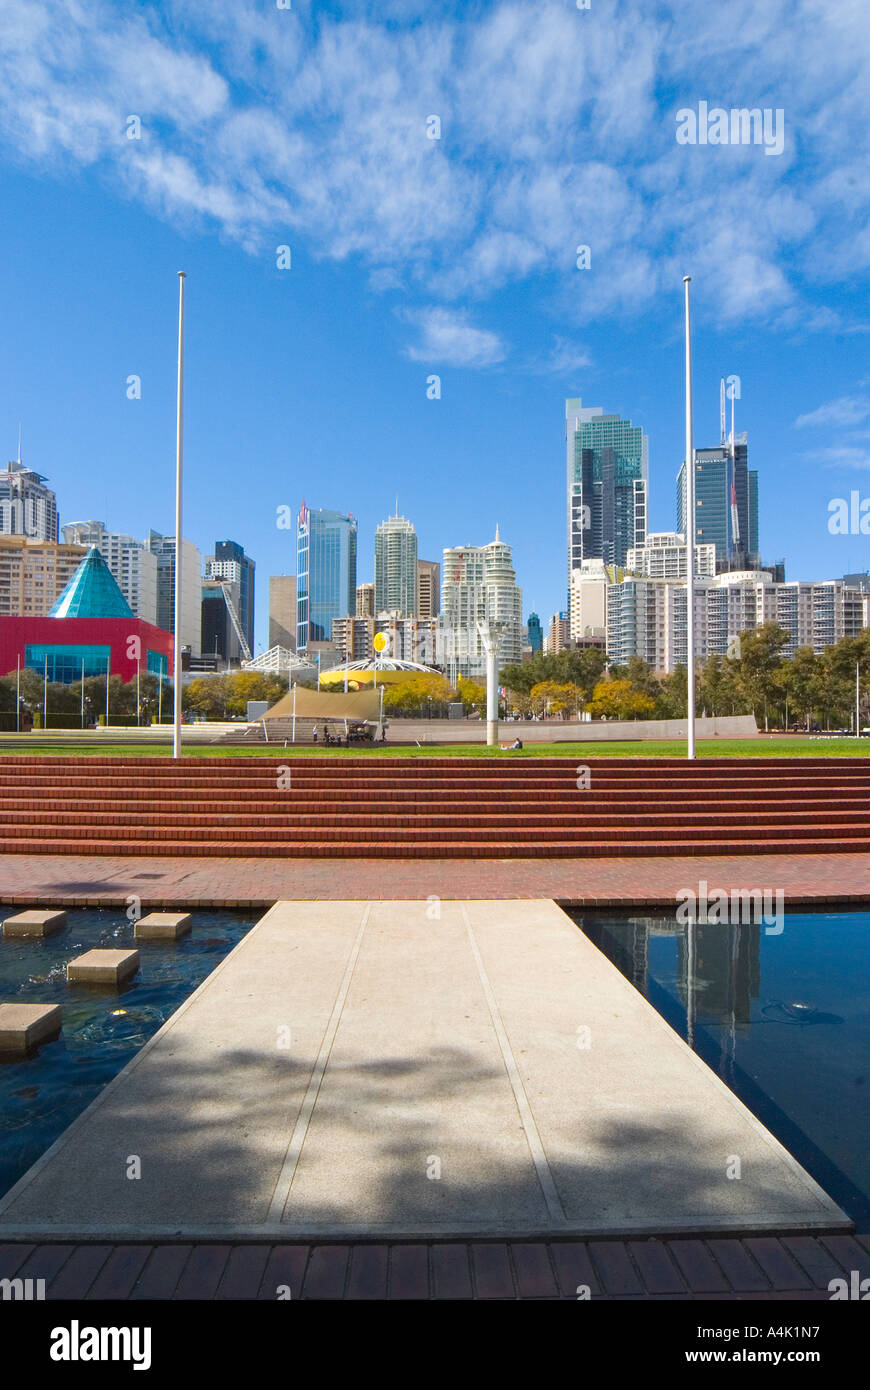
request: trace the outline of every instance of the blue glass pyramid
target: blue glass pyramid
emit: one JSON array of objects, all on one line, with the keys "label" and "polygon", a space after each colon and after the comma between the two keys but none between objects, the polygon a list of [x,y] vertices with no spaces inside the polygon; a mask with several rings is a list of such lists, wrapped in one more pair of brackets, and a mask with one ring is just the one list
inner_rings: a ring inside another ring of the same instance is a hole
[{"label": "blue glass pyramid", "polygon": [[60,618],[82,617],[87,618],[100,618],[133,617],[132,611],[105,562],[97,547],[91,547],[71,579],[50,610],[49,616]]}]

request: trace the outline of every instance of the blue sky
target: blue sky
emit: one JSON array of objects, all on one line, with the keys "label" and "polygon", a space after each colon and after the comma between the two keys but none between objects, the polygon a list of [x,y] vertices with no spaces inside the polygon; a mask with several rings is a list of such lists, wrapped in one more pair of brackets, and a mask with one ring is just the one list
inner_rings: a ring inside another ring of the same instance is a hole
[{"label": "blue sky", "polygon": [[[674,527],[675,474],[683,454],[682,274],[693,275],[696,446],[718,443],[718,379],[740,375],[737,428],[749,430],[750,465],[760,471],[761,544],[766,558],[786,557],[788,578],[827,578],[870,566],[870,537],[828,534],[828,501],[870,491],[870,381],[867,294],[870,259],[870,26],[859,0],[756,0],[709,8],[692,0],[505,3],[352,5],[201,0],[156,4],[0,0],[2,219],[0,245],[4,331],[0,340],[0,454],[14,458],[20,419],[25,462],[51,478],[64,521],[95,517],[134,534],[173,528],[176,271],[188,272],[185,533],[207,553],[215,539],[238,539],[258,562],[258,641],[266,642],[268,574],[294,572],[293,535],[276,527],[276,508],[301,502],[353,511],[360,521],[360,579],[372,578],[373,528],[395,505],[416,524],[422,557],[439,559],[443,546],[491,540],[496,521],[513,548],[525,606],[547,618],[564,604],[564,397],[627,415],[650,433],[652,527]],[[784,152],[769,157],[761,146],[678,145],[676,112],[699,105],[783,109]],[[142,400],[125,398],[128,375],[141,376]],[[442,377],[441,400],[426,399],[429,375]],[[579,244],[591,247],[591,268],[576,269]],[[280,245],[291,246],[292,268],[276,268]],[[130,115],[141,118],[141,139],[126,138]],[[426,135],[431,115],[441,120],[440,140]]]}]

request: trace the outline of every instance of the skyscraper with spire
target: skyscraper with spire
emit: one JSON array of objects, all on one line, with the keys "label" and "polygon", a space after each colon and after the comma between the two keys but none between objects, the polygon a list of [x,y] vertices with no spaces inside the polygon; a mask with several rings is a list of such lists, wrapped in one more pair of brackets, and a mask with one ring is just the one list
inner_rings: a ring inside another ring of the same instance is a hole
[{"label": "skyscraper with spire", "polygon": [[375,597],[375,613],[391,612],[403,617],[412,617],[417,615],[417,569],[418,549],[417,534],[411,522],[398,514],[398,501],[395,515],[382,522],[376,529],[374,571]]},{"label": "skyscraper with spire", "polygon": [[[746,433],[735,434],[733,395],[730,432],[726,426],[724,390],[720,407],[720,445],[715,447],[695,450],[695,544],[715,543],[717,570],[756,569],[760,564],[758,525],[758,472],[748,469],[748,442]],[[687,526],[685,460],[677,475],[677,530],[685,535]]]},{"label": "skyscraper with spire", "polygon": [[0,472],[0,535],[25,536],[35,540],[58,542],[58,513],[56,495],[46,484],[46,477],[23,465],[21,457],[21,445],[19,432],[18,459],[8,462],[6,469]]},{"label": "skyscraper with spire", "polygon": [[518,663],[522,658],[522,591],[516,583],[511,546],[502,542],[496,525],[494,540],[486,545],[452,547],[443,551],[440,641],[440,661],[448,678],[455,683],[459,675],[485,681],[486,671],[486,654],[477,624],[486,621],[504,626],[498,653],[499,665]]}]

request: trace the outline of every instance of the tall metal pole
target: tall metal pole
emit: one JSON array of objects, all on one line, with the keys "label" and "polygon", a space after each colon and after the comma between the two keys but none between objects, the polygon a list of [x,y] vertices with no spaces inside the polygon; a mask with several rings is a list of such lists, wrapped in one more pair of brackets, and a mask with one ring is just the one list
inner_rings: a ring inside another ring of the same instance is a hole
[{"label": "tall metal pole", "polygon": [[45,657],[44,674],[44,691],[43,714],[43,728],[47,730],[47,653]]},{"label": "tall metal pole", "polygon": [[861,734],[860,725],[860,661],[856,665],[856,737],[860,738]]},{"label": "tall metal pole", "polygon": [[83,657],[82,659],[81,692],[81,728],[84,729],[84,716],[85,706],[84,683],[84,672],[85,662]]},{"label": "tall metal pole", "polygon": [[182,684],[181,659],[182,595],[182,484],[183,462],[183,358],[184,336],[184,282],[186,277],[184,272],[178,272],[179,286],[178,354],[177,359],[177,428],[176,473],[175,550],[174,633],[174,693],[173,758],[181,757]]},{"label": "tall metal pole", "polygon": [[137,657],[137,728],[140,724],[140,709],[141,705],[140,698],[140,659]]},{"label": "tall metal pole", "polygon": [[687,596],[687,683],[688,705],[687,758],[692,761],[695,757],[695,624],[694,601],[695,577],[695,474],[693,442],[691,351],[690,324],[690,276],[684,276],[685,302],[685,412],[686,532],[687,560],[686,592]]},{"label": "tall metal pole", "polygon": [[17,657],[16,678],[16,732],[20,732],[20,653]]}]

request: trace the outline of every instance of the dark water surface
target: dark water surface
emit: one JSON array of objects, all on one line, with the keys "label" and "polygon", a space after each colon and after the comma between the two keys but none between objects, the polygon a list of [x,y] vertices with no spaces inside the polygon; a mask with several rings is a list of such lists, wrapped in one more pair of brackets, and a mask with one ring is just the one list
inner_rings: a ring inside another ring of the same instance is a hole
[{"label": "dark water surface", "polygon": [[[192,932],[178,941],[134,941],[134,926],[121,909],[68,909],[66,929],[44,940],[0,938],[0,1002],[59,1003],[63,1008],[62,1034],[25,1060],[0,1061],[0,1195],[4,1194],[202,982],[263,914],[192,909]],[[65,968],[69,959],[95,947],[139,949],[141,970],[121,991],[66,983]],[[0,910],[0,920],[22,909],[11,907]]]},{"label": "dark water surface", "polygon": [[870,1229],[870,911],[786,912],[779,935],[753,923],[678,923],[673,914],[630,915],[572,910],[569,915],[660,1013],[865,1231]]}]

